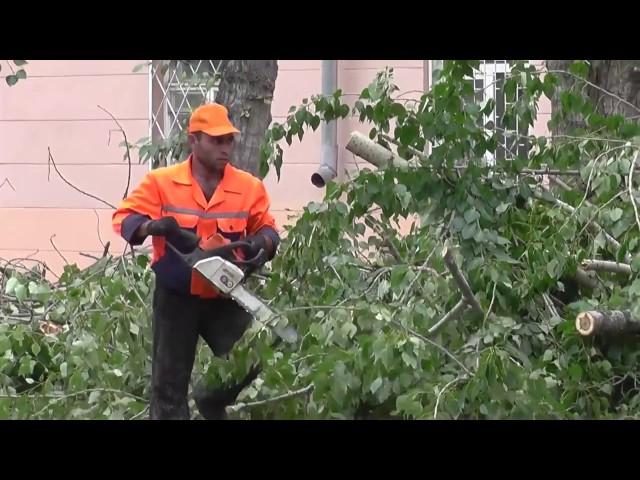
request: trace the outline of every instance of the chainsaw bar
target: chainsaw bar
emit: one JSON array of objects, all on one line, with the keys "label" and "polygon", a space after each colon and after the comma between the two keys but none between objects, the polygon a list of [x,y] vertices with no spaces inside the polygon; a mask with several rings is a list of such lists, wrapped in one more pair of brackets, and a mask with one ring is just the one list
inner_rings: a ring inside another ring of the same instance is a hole
[{"label": "chainsaw bar", "polygon": [[230,261],[216,256],[198,261],[192,268],[197,271],[215,286],[218,290],[232,298],[259,323],[272,329],[274,333],[287,343],[295,343],[299,337],[296,331],[292,326],[281,327],[277,321],[280,316],[255,295],[244,287],[241,283],[244,279],[244,272]]}]

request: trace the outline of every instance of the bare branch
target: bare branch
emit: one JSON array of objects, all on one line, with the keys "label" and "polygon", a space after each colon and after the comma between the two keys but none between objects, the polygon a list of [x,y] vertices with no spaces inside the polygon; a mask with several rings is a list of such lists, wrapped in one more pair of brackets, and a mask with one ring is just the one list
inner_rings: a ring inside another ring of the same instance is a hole
[{"label": "bare branch", "polygon": [[628,264],[602,260],[584,260],[582,263],[583,268],[588,271],[601,271],[631,275],[632,271],[631,266]]},{"label": "bare branch", "polygon": [[455,383],[456,383],[467,378],[466,376],[460,376],[451,381],[445,385],[439,393],[438,393],[435,405],[434,410],[433,418],[436,419],[439,405],[442,396],[447,389]]},{"label": "bare branch", "polygon": [[429,272],[431,273],[435,271],[427,266],[429,261],[436,250],[435,246],[428,255],[427,257],[420,267],[414,268],[417,272],[415,276],[410,283],[407,288],[404,292],[400,300],[400,303],[403,304],[408,296],[411,292],[415,284],[419,278],[422,272]]},{"label": "bare branch", "polygon": [[280,401],[309,393],[314,387],[313,383],[303,388],[270,398],[264,400],[252,402],[244,403],[242,402],[226,407],[226,411],[229,413],[237,412],[247,408],[250,408]]},{"label": "bare branch", "polygon": [[422,335],[410,328],[405,326],[400,322],[396,320],[392,319],[390,321],[405,330],[412,335],[417,338],[435,347],[441,351],[450,358],[456,363],[469,375],[471,375],[471,373],[465,365],[456,357],[444,347],[436,342]]},{"label": "bare branch", "polygon": [[475,297],[467,281],[461,272],[453,257],[451,250],[446,246],[443,251],[443,259],[446,265],[453,277],[467,303],[478,313],[484,315],[481,305]]},{"label": "bare branch", "polygon": [[468,304],[464,299],[462,299],[448,312],[435,324],[427,331],[427,335],[434,335],[438,331],[448,322],[457,319],[464,311],[467,308]]},{"label": "bare branch", "polygon": [[56,164],[51,153],[50,147],[48,147],[48,152],[49,160],[50,164],[53,164],[55,170],[63,181],[73,188],[77,191],[104,204],[112,208],[112,209],[116,209],[116,206],[94,195],[88,193],[80,189],[74,185],[64,178],[58,169]]},{"label": "bare branch", "polygon": [[640,219],[637,204],[634,197],[633,190],[633,175],[638,157],[639,153],[637,150],[631,163],[631,164],[628,176],[628,191],[632,205],[634,210],[636,222],[640,230]]},{"label": "bare branch", "polygon": [[53,241],[53,239],[56,235],[57,234],[53,234],[50,238],[50,242],[54,249],[60,256],[64,261],[66,265],[70,265],[69,264],[67,260],[62,254],[56,246]]},{"label": "bare branch", "polygon": [[101,258],[87,253],[81,252],[79,252],[79,255],[89,258],[90,258],[97,261]]},{"label": "bare branch", "polygon": [[9,181],[8,177],[5,177],[5,178],[1,185],[0,183],[0,188],[1,188],[6,184],[8,184],[11,189],[15,192],[16,191],[10,180]]},{"label": "bare branch", "polygon": [[126,134],[123,128],[114,115],[100,105],[97,105],[100,109],[107,113],[114,121],[118,127],[123,136],[126,149],[126,155],[128,163],[128,174],[127,183],[123,197],[123,199],[127,197],[131,179],[131,160],[129,144]]},{"label": "bare branch", "polygon": [[93,209],[94,215],[96,216],[97,224],[97,235],[100,242],[103,247],[105,247],[105,243],[103,241],[101,237],[100,230],[100,221],[99,216],[96,210],[97,209]]},{"label": "bare branch", "polygon": [[[539,189],[533,189],[533,196],[539,200],[555,204],[566,211],[572,214],[577,210],[574,207],[552,196],[550,192],[545,189],[549,196],[550,197],[545,196]],[[620,243],[612,236],[608,233],[595,221],[589,220],[587,225],[589,225],[599,233],[602,233],[607,241],[614,249],[618,250],[622,249]],[[626,263],[631,263],[631,257],[628,253],[624,255]]]},{"label": "bare branch", "polygon": [[389,251],[394,258],[398,263],[402,263],[403,261],[397,249],[393,244],[386,234],[382,233],[383,241],[382,245],[383,247],[387,247]]},{"label": "bare branch", "polygon": [[543,293],[543,299],[545,304],[549,310],[552,316],[556,317],[560,317],[550,297],[547,293]]}]

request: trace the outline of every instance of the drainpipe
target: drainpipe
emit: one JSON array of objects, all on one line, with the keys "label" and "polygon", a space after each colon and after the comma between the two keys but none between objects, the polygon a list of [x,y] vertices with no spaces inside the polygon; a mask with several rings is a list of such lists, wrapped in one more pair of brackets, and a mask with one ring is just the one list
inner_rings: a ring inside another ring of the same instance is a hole
[{"label": "drainpipe", "polygon": [[[325,187],[326,183],[333,179],[337,176],[337,161],[338,157],[337,134],[337,120],[332,120],[331,122],[323,124],[321,128],[321,157],[320,164],[317,170],[311,177],[312,184],[319,188]],[[329,96],[333,94],[337,89],[337,60],[322,60],[322,95]]]}]

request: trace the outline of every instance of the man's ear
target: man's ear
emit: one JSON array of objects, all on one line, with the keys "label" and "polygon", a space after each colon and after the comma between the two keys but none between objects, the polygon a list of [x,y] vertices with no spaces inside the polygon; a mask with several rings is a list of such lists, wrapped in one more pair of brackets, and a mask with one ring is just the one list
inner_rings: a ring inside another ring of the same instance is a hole
[{"label": "man's ear", "polygon": [[197,137],[193,134],[188,134],[188,139],[189,145],[192,149],[197,140]]}]

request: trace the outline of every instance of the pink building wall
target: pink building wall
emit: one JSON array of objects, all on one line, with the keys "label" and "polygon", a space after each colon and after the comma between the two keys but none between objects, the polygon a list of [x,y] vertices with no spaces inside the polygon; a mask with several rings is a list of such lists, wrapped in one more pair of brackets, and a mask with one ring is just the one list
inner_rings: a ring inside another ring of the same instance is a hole
[{"label": "pink building wall", "polygon": [[[127,165],[123,158],[122,138],[114,122],[98,105],[107,109],[118,119],[131,142],[149,135],[149,77],[145,70],[133,74],[133,68],[145,60],[109,61],[34,61],[27,65],[28,79],[12,87],[0,86],[0,184],[6,177],[13,187],[6,184],[0,188],[0,253],[2,259],[30,257],[46,262],[57,274],[62,271],[64,261],[51,244],[51,238],[67,262],[85,266],[93,262],[79,252],[100,256],[103,242],[111,241],[111,252],[121,252],[125,246],[123,241],[114,235],[111,228],[111,208],[76,191],[62,181],[48,161],[48,147],[62,175],[79,188],[115,205],[122,197],[127,179]],[[311,185],[310,179],[320,160],[320,130],[306,133],[302,142],[295,140],[290,148],[284,141],[284,163],[280,182],[271,174],[264,180],[272,198],[272,210],[281,225],[310,201],[321,201],[324,191]],[[384,66],[394,66],[396,82],[402,91],[423,90],[428,80],[427,62],[420,60],[345,60],[338,63],[338,86],[353,100]],[[321,92],[321,60],[280,60],[272,111],[274,121],[284,122],[290,106],[299,104],[302,99]],[[369,131],[354,119],[338,121],[339,168],[355,169],[355,159],[344,147],[352,130]],[[134,153],[131,180],[133,187],[148,169],[148,165],[140,165]],[[541,112],[535,134],[543,134],[550,108]]]}]

